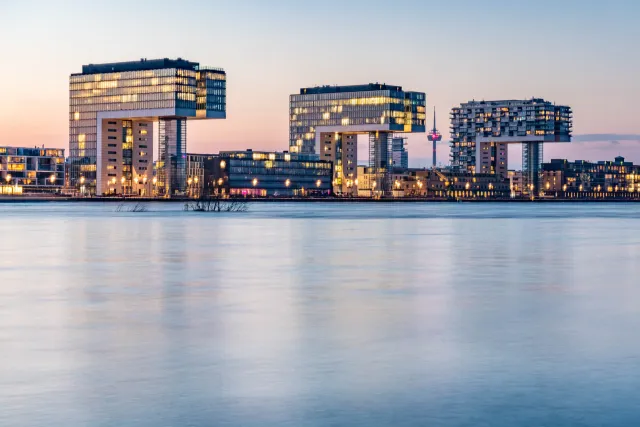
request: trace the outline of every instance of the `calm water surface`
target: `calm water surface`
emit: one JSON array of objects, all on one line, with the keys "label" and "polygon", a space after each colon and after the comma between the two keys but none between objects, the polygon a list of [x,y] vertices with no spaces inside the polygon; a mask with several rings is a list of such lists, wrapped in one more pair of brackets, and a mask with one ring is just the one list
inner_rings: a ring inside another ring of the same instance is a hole
[{"label": "calm water surface", "polygon": [[181,212],[181,205],[151,204],[147,213],[117,213],[113,204],[0,204],[0,426],[115,426],[119,427],[212,426],[500,426],[640,426],[640,205],[614,204],[256,204],[245,214],[198,214]]}]

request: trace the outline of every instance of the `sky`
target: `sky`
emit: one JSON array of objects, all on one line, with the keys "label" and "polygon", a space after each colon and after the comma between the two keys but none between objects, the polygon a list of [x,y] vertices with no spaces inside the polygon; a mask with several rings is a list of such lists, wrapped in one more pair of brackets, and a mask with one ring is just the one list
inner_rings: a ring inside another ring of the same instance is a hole
[{"label": "sky", "polygon": [[[227,70],[227,120],[188,122],[188,151],[209,153],[228,149],[285,150],[288,146],[288,96],[303,87],[328,84],[388,83],[427,93],[428,110],[435,106],[439,114],[438,127],[445,137],[438,149],[439,161],[448,162],[449,114],[451,108],[467,100],[541,97],[573,108],[575,143],[545,146],[545,158],[604,160],[621,155],[640,163],[640,122],[638,118],[640,94],[640,28],[636,21],[640,13],[638,0],[547,0],[527,1],[337,0],[310,1],[300,0],[233,0],[183,1],[111,0],[104,2],[65,0],[0,0],[0,145],[68,147],[68,78],[71,73],[80,72],[83,64],[169,57],[180,57]],[[414,134],[408,140],[410,163],[415,167],[431,163],[430,147],[425,134]],[[520,165],[520,150],[516,147],[510,149],[510,167]]]}]

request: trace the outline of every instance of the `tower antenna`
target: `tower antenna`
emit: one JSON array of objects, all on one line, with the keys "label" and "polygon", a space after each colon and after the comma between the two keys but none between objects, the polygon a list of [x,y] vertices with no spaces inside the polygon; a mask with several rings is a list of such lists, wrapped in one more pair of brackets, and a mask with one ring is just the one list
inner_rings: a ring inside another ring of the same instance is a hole
[{"label": "tower antenna", "polygon": [[442,140],[442,136],[436,127],[436,111],[434,105],[433,122],[433,126],[432,130],[428,133],[428,140],[432,142],[433,151],[432,154],[432,168],[435,169],[437,163],[436,144]]}]

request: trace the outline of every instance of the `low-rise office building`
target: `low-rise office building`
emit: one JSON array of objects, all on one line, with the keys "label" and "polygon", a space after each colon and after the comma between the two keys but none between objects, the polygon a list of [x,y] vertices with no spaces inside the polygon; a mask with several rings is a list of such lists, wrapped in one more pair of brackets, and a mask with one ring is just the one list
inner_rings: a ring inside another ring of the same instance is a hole
[{"label": "low-rise office building", "polygon": [[[392,197],[415,197],[440,198],[508,198],[510,194],[509,181],[495,174],[479,174],[454,172],[450,170],[426,169],[409,169],[405,171],[397,171],[391,174]],[[366,167],[358,167],[357,194],[361,197],[380,197],[383,193],[376,189],[375,175]]]},{"label": "low-rise office building", "polygon": [[610,198],[614,197],[633,198],[640,196],[640,165],[635,165],[631,162],[625,161],[624,157],[619,156],[612,161],[604,161],[592,162],[581,160],[571,162],[565,159],[554,159],[542,165],[542,192],[549,196],[574,198],[579,197],[599,197]]},{"label": "low-rise office building", "polygon": [[5,146],[0,148],[0,171],[2,188],[0,192],[4,194],[38,193],[47,192],[59,192],[65,183],[65,149],[29,147],[11,147]]},{"label": "low-rise office building", "polygon": [[256,197],[279,196],[283,197],[312,195],[325,196],[332,194],[332,162],[317,159],[317,156],[284,152],[272,152],[254,151],[249,149],[244,151],[224,151],[214,155],[188,154],[187,159],[188,180],[190,190],[188,194],[194,197],[200,194],[220,194],[234,196]]}]

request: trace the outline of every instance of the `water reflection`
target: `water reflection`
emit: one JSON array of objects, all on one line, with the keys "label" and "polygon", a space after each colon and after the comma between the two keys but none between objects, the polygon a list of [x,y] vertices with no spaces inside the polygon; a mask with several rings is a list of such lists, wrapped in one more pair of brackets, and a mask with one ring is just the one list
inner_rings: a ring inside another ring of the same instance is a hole
[{"label": "water reflection", "polygon": [[176,205],[157,204],[144,214],[115,213],[112,205],[1,205],[0,236],[0,343],[4,363],[0,365],[0,425],[135,426],[283,425],[308,426],[345,425],[448,426],[471,425],[633,425],[640,417],[636,404],[640,348],[633,333],[638,326],[637,253],[640,237],[635,223],[640,210],[636,205],[410,205],[255,205],[248,214],[210,216],[182,213]]}]

